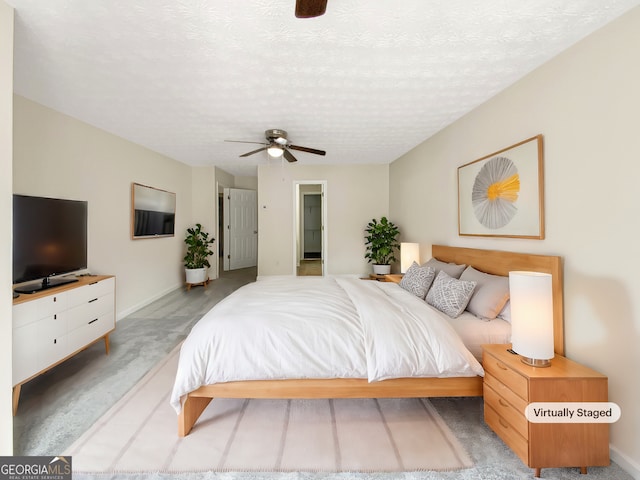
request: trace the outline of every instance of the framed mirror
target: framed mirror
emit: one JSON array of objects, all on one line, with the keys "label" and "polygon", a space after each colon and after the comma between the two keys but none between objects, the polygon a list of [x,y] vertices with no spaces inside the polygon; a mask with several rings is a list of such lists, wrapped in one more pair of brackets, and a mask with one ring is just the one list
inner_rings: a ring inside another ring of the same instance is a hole
[{"label": "framed mirror", "polygon": [[175,220],[176,194],[174,193],[136,183],[132,183],[131,196],[131,235],[132,239],[155,238],[174,236],[175,230]]}]

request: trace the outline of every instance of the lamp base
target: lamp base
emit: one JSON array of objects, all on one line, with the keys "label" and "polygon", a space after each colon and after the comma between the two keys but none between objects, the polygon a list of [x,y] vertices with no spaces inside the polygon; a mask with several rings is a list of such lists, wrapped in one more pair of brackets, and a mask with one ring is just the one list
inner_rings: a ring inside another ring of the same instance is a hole
[{"label": "lamp base", "polygon": [[547,359],[535,359],[527,357],[521,357],[521,360],[524,364],[535,367],[550,367],[551,365],[551,360]]}]

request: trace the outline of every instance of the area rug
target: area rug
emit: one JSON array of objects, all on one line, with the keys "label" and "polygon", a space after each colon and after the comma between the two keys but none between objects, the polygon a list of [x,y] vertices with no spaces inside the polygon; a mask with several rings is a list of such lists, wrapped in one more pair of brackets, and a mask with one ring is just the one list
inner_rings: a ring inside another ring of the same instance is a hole
[{"label": "area rug", "polygon": [[66,455],[72,456],[74,472],[210,472],[237,471],[287,472],[296,471],[319,472],[361,472],[446,471],[471,467],[473,463],[469,456],[427,399],[252,400],[242,399],[214,399],[186,438],[179,438],[177,434],[177,415],[168,403],[178,362],[180,348],[176,348],[168,357],[151,371],[126,395],[68,449]]}]

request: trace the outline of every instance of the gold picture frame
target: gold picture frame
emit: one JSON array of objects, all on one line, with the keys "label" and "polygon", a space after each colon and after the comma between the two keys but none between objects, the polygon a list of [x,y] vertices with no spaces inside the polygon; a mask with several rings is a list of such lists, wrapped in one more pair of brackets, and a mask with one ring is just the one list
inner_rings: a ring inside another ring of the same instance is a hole
[{"label": "gold picture frame", "polygon": [[545,239],[544,219],[543,138],[541,134],[515,144],[474,161],[458,167],[458,232],[460,236],[504,237],[534,239]]}]

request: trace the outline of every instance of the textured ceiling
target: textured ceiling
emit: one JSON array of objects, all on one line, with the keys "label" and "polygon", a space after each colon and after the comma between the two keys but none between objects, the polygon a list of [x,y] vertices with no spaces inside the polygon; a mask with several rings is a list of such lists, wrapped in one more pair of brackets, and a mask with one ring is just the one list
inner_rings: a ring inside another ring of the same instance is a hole
[{"label": "textured ceiling", "polygon": [[237,156],[258,146],[223,142],[227,139],[262,141],[266,128],[286,129],[293,144],[326,150],[326,157],[293,151],[301,164],[389,163],[583,37],[638,4],[640,0],[399,0],[329,0],[326,15],[311,19],[295,19],[293,0],[5,0],[16,9],[14,92],[190,165],[216,165],[234,175],[255,175],[256,165],[268,162],[265,151],[242,159]]}]

